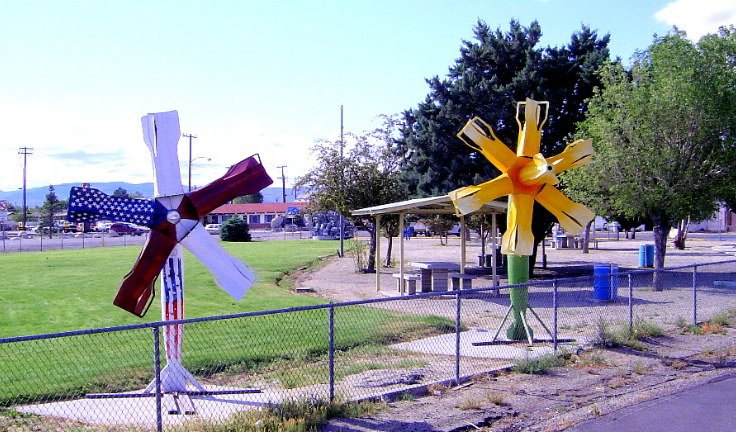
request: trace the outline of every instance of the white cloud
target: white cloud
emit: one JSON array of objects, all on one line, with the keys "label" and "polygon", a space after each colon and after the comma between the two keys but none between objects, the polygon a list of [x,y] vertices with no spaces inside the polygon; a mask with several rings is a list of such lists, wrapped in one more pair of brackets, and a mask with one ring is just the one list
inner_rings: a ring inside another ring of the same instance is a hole
[{"label": "white cloud", "polygon": [[676,26],[687,33],[690,39],[697,41],[703,36],[710,33],[715,33],[719,27],[736,23],[736,3],[732,0],[677,0],[667,4],[664,8],[655,13],[655,19],[670,26]]}]

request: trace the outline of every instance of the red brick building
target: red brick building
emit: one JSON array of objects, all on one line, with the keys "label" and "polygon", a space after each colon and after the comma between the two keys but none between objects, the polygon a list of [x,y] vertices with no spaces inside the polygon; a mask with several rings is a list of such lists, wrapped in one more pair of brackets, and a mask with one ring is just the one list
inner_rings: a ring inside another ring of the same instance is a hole
[{"label": "red brick building", "polygon": [[238,217],[248,222],[251,229],[257,229],[270,228],[272,220],[279,216],[284,216],[288,213],[302,212],[309,203],[303,202],[293,202],[291,203],[259,203],[237,204],[226,204],[219,207],[210,213],[205,219],[205,224],[216,223],[221,223],[233,217]]}]

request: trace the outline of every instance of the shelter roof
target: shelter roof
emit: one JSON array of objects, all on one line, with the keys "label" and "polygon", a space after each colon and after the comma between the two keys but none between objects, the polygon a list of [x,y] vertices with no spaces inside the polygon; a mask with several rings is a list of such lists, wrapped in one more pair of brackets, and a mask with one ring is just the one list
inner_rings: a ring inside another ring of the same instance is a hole
[{"label": "shelter roof", "polygon": [[[369,216],[387,214],[409,213],[414,214],[455,214],[455,208],[449,195],[443,195],[434,197],[420,198],[397,202],[359,209],[351,212],[352,216]],[[505,213],[507,206],[506,202],[493,201],[486,204],[476,213],[480,214]]]}]

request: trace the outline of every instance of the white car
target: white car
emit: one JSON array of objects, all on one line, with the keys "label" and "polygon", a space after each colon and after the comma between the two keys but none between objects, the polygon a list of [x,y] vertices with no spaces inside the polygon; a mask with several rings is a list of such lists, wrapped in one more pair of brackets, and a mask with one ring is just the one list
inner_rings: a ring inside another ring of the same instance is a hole
[{"label": "white car", "polygon": [[94,227],[94,231],[99,232],[108,232],[110,227],[113,223],[111,222],[97,222],[95,226]]},{"label": "white car", "polygon": [[205,230],[210,234],[215,235],[219,235],[221,232],[221,224],[209,224],[205,226]]}]

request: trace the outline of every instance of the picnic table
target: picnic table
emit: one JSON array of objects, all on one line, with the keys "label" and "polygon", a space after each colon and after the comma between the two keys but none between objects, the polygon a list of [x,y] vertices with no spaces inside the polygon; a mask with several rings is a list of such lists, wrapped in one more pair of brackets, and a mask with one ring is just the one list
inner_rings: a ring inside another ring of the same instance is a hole
[{"label": "picnic table", "polygon": [[460,265],[457,263],[437,261],[419,261],[410,263],[411,266],[420,270],[421,279],[420,284],[421,288],[421,292],[439,292],[448,290],[448,274],[450,270],[455,271],[460,270]]}]

